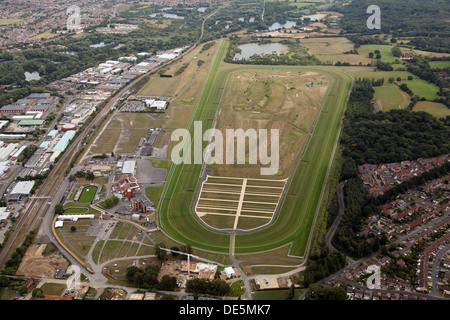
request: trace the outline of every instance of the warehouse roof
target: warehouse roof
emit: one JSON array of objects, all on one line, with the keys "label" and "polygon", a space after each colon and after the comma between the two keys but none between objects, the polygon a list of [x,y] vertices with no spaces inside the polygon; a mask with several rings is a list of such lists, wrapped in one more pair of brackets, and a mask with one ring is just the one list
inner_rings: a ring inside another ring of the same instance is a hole
[{"label": "warehouse roof", "polygon": [[2,111],[19,111],[27,109],[25,105],[6,105],[1,108]]},{"label": "warehouse roof", "polygon": [[135,165],[136,165],[136,161],[125,161],[122,169],[122,173],[126,174],[133,173],[134,173]]},{"label": "warehouse roof", "polygon": [[11,192],[11,194],[22,194],[26,195],[30,194],[31,190],[33,187],[35,183],[34,179],[33,181],[21,181],[16,184]]},{"label": "warehouse roof", "polygon": [[58,142],[53,148],[52,151],[58,151],[56,150],[64,151],[70,141],[74,136],[76,133],[76,131],[67,131],[61,138]]},{"label": "warehouse roof", "polygon": [[45,122],[45,120],[21,120],[18,125],[21,126],[40,126],[44,124]]},{"label": "warehouse roof", "polygon": [[33,93],[29,95],[28,98],[33,99],[45,99],[50,97],[50,93]]}]

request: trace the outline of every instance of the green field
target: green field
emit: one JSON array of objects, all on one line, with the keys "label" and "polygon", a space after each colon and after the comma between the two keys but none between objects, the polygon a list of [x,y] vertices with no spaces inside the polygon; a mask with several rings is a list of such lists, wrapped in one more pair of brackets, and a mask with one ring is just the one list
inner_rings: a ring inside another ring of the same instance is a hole
[{"label": "green field", "polygon": [[[244,70],[265,70],[270,69],[298,71],[312,70],[322,73],[333,80],[329,93],[323,105],[323,112],[318,117],[314,133],[310,138],[302,159],[309,162],[298,161],[287,191],[296,196],[284,196],[280,210],[271,225],[258,230],[236,236],[235,253],[259,252],[291,244],[290,255],[305,256],[326,176],[337,139],[343,114],[351,84],[351,77],[336,70],[318,67],[256,66],[230,66],[219,68],[227,49],[228,41],[224,39],[221,43],[203,88],[202,93],[196,104],[188,129],[193,137],[193,121],[203,120],[203,130],[211,127],[217,115],[217,111],[226,87],[228,76],[233,72]],[[158,208],[157,217],[158,225],[166,236],[181,243],[189,243],[195,248],[202,250],[225,253],[229,251],[230,234],[211,229],[202,224],[192,210],[202,171],[202,164],[171,165]]]},{"label": "green field", "polygon": [[381,87],[374,87],[375,92],[374,97],[376,99],[378,107],[380,111],[387,111],[393,109],[403,109],[408,105],[410,100],[408,95],[402,92],[397,86],[393,84],[388,84],[390,85],[385,85]]},{"label": "green field", "polygon": [[[393,55],[391,51],[393,47],[394,46],[386,45],[362,45],[357,49],[359,53],[360,54],[366,57],[368,56],[369,52],[374,52],[375,50],[379,50],[381,55],[381,61],[384,62],[394,63],[396,60],[400,60],[401,59],[394,56]],[[405,51],[409,50],[408,48],[400,47],[399,46],[400,50]]]},{"label": "green field", "polygon": [[429,113],[438,118],[443,118],[449,116],[450,116],[450,108],[446,107],[444,104],[435,102],[424,101],[420,101],[414,106],[413,111],[424,111]]},{"label": "green field", "polygon": [[95,186],[88,186],[84,188],[78,200],[79,203],[85,203],[83,204],[90,203],[94,200],[95,195],[97,191],[97,187]]},{"label": "green field", "polygon": [[21,23],[25,21],[24,19],[14,19],[4,18],[0,18],[0,26],[5,25],[17,24]]},{"label": "green field", "polygon": [[424,97],[428,100],[433,100],[437,98],[438,98],[439,87],[425,80],[416,78],[412,80],[404,80],[397,83],[400,85],[403,83],[407,84],[408,87],[412,90],[414,94],[419,96],[420,98]]},{"label": "green field", "polygon": [[450,61],[430,61],[429,64],[431,68],[449,68],[450,66]]}]

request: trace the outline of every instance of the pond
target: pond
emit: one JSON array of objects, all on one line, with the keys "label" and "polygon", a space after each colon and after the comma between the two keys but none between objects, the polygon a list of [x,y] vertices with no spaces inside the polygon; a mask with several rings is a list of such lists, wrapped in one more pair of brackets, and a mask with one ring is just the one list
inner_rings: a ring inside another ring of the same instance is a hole
[{"label": "pond", "polygon": [[281,24],[277,22],[273,24],[269,27],[269,30],[272,31],[284,28],[291,28],[297,25],[295,21],[286,21],[286,23],[282,24]]},{"label": "pond", "polygon": [[324,16],[325,18],[325,14],[317,14],[313,15],[303,16],[302,19],[308,18],[312,21],[316,21],[317,19],[317,21],[323,18]]},{"label": "pond", "polygon": [[165,18],[176,19],[184,19],[184,17],[176,14],[166,13],[154,13],[149,15],[151,16],[149,17],[159,17],[161,16]]},{"label": "pond", "polygon": [[238,48],[242,50],[240,53],[236,53],[233,59],[234,60],[249,59],[252,55],[256,54],[260,55],[265,54],[267,54],[283,50],[288,49],[288,47],[280,43],[271,43],[263,44],[253,43],[249,43],[247,44],[239,45]]},{"label": "pond", "polygon": [[25,80],[29,82],[33,80],[40,80],[41,78],[39,74],[40,73],[36,71],[31,73],[30,72],[26,72],[24,73],[25,79]]}]

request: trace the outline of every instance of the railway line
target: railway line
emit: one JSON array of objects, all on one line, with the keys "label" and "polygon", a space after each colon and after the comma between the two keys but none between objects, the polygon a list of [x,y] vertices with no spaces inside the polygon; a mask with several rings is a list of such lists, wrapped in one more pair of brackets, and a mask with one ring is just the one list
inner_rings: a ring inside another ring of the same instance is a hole
[{"label": "railway line", "polygon": [[[84,140],[89,134],[91,129],[93,129],[103,121],[111,109],[122,99],[129,94],[131,88],[146,76],[156,73],[161,68],[168,64],[163,64],[136,78],[127,85],[115,93],[100,110],[93,120],[89,122],[83,130],[72,141],[67,148],[37,191],[33,198],[28,203],[25,210],[18,219],[11,234],[0,253],[0,267],[2,269],[15,249],[21,245],[25,236],[31,231],[37,229],[42,221],[44,216],[53,205],[55,205],[56,197],[60,188],[64,181],[65,174],[65,170],[76,154],[80,152]],[[206,20],[218,12],[216,11],[209,15],[203,20],[201,28],[201,33],[197,42],[184,52],[170,62],[170,64],[180,59],[194,49],[200,42],[204,34],[204,27]],[[50,197],[51,201],[42,201],[41,197]]]}]

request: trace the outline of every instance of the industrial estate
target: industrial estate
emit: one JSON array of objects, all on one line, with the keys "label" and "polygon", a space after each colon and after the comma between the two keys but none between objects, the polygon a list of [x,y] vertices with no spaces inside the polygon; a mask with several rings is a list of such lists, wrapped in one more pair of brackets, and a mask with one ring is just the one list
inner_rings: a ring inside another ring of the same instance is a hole
[{"label": "industrial estate", "polygon": [[[387,7],[387,0],[374,1],[384,8],[382,29],[372,30],[366,27],[368,1],[284,1],[234,0],[214,1],[52,0],[41,3],[20,0],[1,5],[0,19],[0,99],[0,300],[448,300],[450,296],[450,183],[450,107],[448,17],[437,13],[430,28],[424,26],[438,3],[411,0]],[[231,148],[204,132],[244,132],[244,138],[231,137]],[[259,155],[276,156],[278,166],[272,174],[261,174],[270,164],[255,160]],[[262,143],[249,132],[277,131],[280,135]],[[406,7],[415,9],[417,17],[403,16],[398,24],[391,18]],[[222,150],[228,158],[245,160],[226,163],[217,157]],[[203,162],[190,161],[198,149]],[[82,19],[74,27],[70,14]],[[181,163],[174,161],[173,155],[188,160]],[[182,137],[174,135],[180,128],[187,134]]]}]

